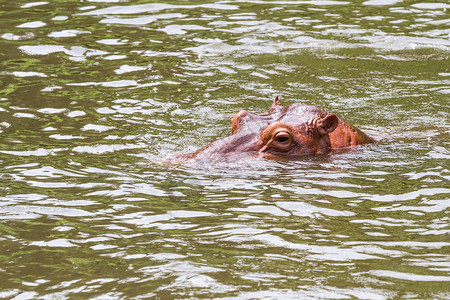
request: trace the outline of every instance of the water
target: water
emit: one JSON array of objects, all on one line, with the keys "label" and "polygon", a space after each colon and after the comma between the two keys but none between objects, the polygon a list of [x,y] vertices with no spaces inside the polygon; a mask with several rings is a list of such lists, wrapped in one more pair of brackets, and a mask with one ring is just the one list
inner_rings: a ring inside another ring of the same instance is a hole
[{"label": "water", "polygon": [[[178,1],[162,3],[105,0],[28,2],[1,0],[0,47],[0,297],[8,299],[63,299],[77,297],[88,299],[146,298],[311,299],[444,299],[450,298],[449,185],[449,32],[448,4],[444,1],[431,2],[397,1]],[[338,114],[377,139],[377,144],[295,161],[252,160],[230,164],[168,166],[160,163],[165,156],[176,151],[190,152],[229,133],[231,116],[243,109],[259,113],[266,111],[277,94],[284,104],[302,101]]]}]

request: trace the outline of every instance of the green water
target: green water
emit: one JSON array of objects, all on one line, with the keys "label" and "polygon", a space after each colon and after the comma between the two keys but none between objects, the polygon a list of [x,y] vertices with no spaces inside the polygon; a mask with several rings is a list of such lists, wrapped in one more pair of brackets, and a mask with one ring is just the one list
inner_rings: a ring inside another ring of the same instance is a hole
[{"label": "green water", "polygon": [[[449,184],[449,109],[450,79],[449,56],[449,6],[445,1],[425,2],[391,0],[381,1],[180,1],[157,3],[150,1],[14,1],[0,0],[0,299],[178,299],[217,298],[246,299],[450,299]],[[231,117],[240,110],[264,113],[278,94],[283,105],[301,101],[338,114],[378,140],[376,144],[294,161],[248,160],[229,164],[168,166],[160,163],[165,156],[178,151],[190,152],[229,134]]]}]

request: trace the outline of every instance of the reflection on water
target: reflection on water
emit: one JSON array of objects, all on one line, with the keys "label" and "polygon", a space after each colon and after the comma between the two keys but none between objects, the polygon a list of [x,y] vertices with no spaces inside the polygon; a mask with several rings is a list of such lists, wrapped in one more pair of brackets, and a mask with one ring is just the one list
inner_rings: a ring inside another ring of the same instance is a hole
[{"label": "reflection on water", "polygon": [[[178,298],[221,297],[234,299],[277,298],[308,299],[446,299],[450,297],[449,216],[449,71],[447,65],[449,49],[448,6],[447,2],[384,1],[264,1],[178,2],[162,3],[123,1],[18,1],[1,4],[3,25],[0,34],[0,183],[0,298],[82,298]],[[230,119],[238,110],[266,112],[274,95],[280,95],[284,104],[300,101],[337,113],[378,140],[376,144],[294,161],[251,160],[226,164],[166,166],[160,163],[163,157],[176,151],[190,152],[229,133]]]}]

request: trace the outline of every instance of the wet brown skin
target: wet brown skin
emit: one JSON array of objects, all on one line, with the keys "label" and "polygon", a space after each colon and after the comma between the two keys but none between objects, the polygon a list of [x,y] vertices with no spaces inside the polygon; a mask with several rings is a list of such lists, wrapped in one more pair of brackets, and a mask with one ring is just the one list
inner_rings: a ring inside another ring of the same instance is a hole
[{"label": "wet brown skin", "polygon": [[231,135],[225,138],[216,141],[193,153],[173,157],[168,160],[183,161],[187,160],[216,161],[236,161],[243,158],[255,157],[274,158],[292,158],[312,154],[324,154],[333,149],[338,149],[375,142],[374,140],[358,129],[344,120],[319,108],[301,103],[296,103],[282,107],[277,96],[267,114],[260,115],[244,111],[239,112],[232,118]]}]

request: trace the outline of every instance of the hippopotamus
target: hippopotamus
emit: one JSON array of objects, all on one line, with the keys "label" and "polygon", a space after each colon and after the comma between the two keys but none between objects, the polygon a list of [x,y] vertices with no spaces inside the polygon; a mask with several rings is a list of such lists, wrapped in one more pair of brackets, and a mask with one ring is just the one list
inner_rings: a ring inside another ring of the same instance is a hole
[{"label": "hippopotamus", "polygon": [[288,159],[301,157],[307,155],[324,154],[336,149],[340,149],[352,146],[374,143],[374,139],[335,114],[316,107],[301,103],[294,103],[286,106],[282,106],[277,95],[273,101],[272,105],[267,114],[256,114],[244,110],[237,113],[231,120],[231,135],[211,143],[193,153],[173,156],[169,160],[182,161],[192,160],[197,161],[224,161],[233,162],[245,158],[258,157],[274,159]]}]

